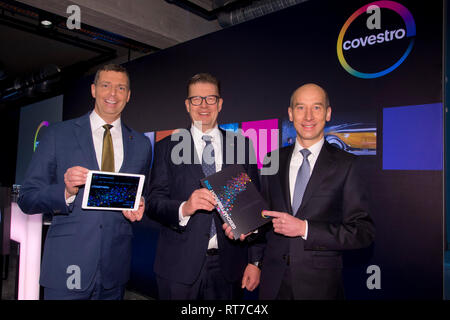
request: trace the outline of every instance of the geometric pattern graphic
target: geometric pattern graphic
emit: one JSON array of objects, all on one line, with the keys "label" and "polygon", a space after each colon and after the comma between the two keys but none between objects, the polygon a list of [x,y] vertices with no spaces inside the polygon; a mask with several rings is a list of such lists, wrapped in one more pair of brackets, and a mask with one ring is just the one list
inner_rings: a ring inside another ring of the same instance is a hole
[{"label": "geometric pattern graphic", "polygon": [[231,211],[237,198],[238,194],[246,190],[248,182],[252,182],[250,178],[245,172],[241,172],[238,176],[233,178],[227,182],[226,186],[222,186],[222,188],[217,194],[218,198],[222,204],[222,210],[231,215]]}]

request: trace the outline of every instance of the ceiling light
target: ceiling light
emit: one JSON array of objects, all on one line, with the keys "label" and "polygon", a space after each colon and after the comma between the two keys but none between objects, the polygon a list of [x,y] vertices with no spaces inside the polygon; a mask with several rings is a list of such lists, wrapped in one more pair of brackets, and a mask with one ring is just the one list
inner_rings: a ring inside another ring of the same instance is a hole
[{"label": "ceiling light", "polygon": [[52,24],[52,22],[48,20],[42,20],[40,23],[45,27],[50,27]]}]

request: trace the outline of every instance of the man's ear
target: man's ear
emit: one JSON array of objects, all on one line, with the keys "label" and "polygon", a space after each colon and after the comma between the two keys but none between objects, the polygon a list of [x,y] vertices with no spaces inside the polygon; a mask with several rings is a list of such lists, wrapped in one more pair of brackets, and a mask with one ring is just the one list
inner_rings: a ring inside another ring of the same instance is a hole
[{"label": "man's ear", "polygon": [[190,107],[189,100],[187,99],[185,99],[185,104],[187,112],[190,113]]},{"label": "man's ear", "polygon": [[219,98],[218,107],[218,112],[220,112],[222,108],[223,100],[222,98]]},{"label": "man's ear", "polygon": [[95,100],[96,97],[95,90],[96,87],[94,83],[92,83],[91,86],[91,92],[92,96]]},{"label": "man's ear", "polygon": [[289,119],[292,123],[293,122],[293,118],[292,109],[291,107],[288,107],[288,111]]},{"label": "man's ear", "polygon": [[331,106],[328,106],[326,112],[326,120],[328,123],[331,119],[331,115],[332,111]]}]

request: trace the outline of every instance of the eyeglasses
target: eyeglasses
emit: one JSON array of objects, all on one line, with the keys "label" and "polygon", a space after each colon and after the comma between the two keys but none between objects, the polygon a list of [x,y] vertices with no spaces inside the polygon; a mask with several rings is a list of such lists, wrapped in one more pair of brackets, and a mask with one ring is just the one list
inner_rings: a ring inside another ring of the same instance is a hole
[{"label": "eyeglasses", "polygon": [[190,102],[192,105],[197,106],[201,105],[204,99],[207,105],[213,105],[217,103],[220,97],[215,95],[209,95],[204,97],[202,96],[195,96],[186,98],[190,101]]}]

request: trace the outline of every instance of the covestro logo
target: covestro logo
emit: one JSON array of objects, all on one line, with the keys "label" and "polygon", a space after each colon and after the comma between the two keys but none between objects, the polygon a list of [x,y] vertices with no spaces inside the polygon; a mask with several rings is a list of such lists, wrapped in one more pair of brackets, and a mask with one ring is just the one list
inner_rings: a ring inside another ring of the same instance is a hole
[{"label": "covestro logo", "polygon": [[[353,13],[344,24],[339,34],[337,44],[337,54],[339,62],[347,72],[356,77],[367,79],[375,78],[383,76],[395,70],[399,65],[403,63],[412,50],[416,34],[416,28],[413,16],[407,8],[401,4],[393,1],[375,1],[364,6]],[[379,70],[364,70],[365,65],[373,67],[374,64]],[[364,59],[363,55],[367,53],[369,49],[373,53],[370,58]],[[365,24],[361,24],[365,19]],[[357,63],[358,67],[353,66]]]}]

